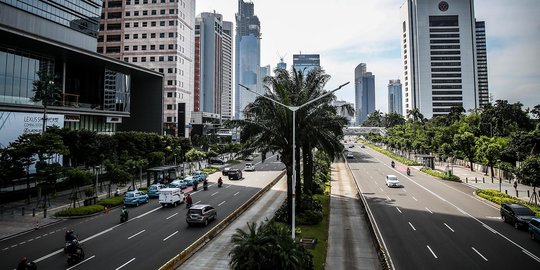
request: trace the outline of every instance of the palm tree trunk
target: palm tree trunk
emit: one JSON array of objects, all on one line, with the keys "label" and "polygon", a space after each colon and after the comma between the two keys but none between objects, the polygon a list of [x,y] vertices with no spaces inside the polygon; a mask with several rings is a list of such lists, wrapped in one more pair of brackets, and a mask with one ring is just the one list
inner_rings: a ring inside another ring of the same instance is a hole
[{"label": "palm tree trunk", "polygon": [[303,190],[304,194],[312,194],[313,172],[313,157],[311,147],[310,145],[303,145],[302,156],[303,154],[303,162],[304,184],[304,188]]},{"label": "palm tree trunk", "polygon": [[301,155],[299,150],[302,149],[298,146],[297,145],[296,154],[296,160],[297,160],[295,169],[297,173],[296,174],[296,183],[295,187],[296,201],[296,209],[302,209],[301,201],[302,193],[302,184],[301,186],[302,181],[301,180],[302,176],[301,171],[300,160]]},{"label": "palm tree trunk", "polygon": [[293,201],[292,194],[292,181],[293,169],[291,164],[286,165],[287,175],[287,222],[292,228],[292,199]]}]

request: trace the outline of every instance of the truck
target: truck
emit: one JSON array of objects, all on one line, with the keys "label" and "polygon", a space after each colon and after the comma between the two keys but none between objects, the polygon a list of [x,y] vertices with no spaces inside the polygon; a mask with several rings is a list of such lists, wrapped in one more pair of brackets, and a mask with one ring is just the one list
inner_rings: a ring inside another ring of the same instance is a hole
[{"label": "truck", "polygon": [[176,206],[184,202],[184,194],[180,188],[164,188],[160,190],[159,197],[159,202],[163,207],[168,206]]}]

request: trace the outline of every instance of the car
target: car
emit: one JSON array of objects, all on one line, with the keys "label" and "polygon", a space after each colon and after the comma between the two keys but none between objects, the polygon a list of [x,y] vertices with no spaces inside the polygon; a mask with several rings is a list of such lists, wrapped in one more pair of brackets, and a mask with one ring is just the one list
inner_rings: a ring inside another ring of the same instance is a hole
[{"label": "car", "polygon": [[149,199],[148,195],[140,191],[136,190],[134,191],[129,191],[125,193],[123,201],[124,205],[133,205],[138,206],[142,203],[146,203],[150,200]]},{"label": "car", "polygon": [[365,145],[361,145],[361,148],[365,148]]},{"label": "car", "polygon": [[231,167],[226,167],[222,169],[222,175],[227,176],[229,172],[231,169]]},{"label": "car", "polygon": [[349,159],[353,159],[354,157],[354,155],[350,152],[349,151],[346,155],[347,158]]},{"label": "car", "polygon": [[191,175],[197,178],[197,180],[199,183],[207,179],[207,174],[201,171],[196,171]]},{"label": "car", "polygon": [[399,181],[397,177],[398,176],[392,175],[387,175],[386,178],[386,185],[389,187],[399,187],[401,186]]},{"label": "car", "polygon": [[255,165],[252,163],[246,163],[244,169],[244,171],[255,171]]},{"label": "car", "polygon": [[186,181],[178,179],[177,179],[169,183],[169,188],[177,188],[184,189],[188,186]]},{"label": "car", "polygon": [[186,221],[189,227],[190,226],[196,224],[202,224],[207,227],[209,221],[211,220],[215,220],[217,217],[217,212],[215,208],[210,205],[206,204],[198,204],[189,208],[186,214]]},{"label": "car", "polygon": [[532,239],[540,240],[540,218],[538,217],[534,217],[536,218],[532,218],[529,222],[528,230],[531,238]]},{"label": "car", "polygon": [[148,189],[148,194],[149,198],[158,197],[159,197],[159,193],[161,189],[166,188],[166,185],[162,184],[152,184]]},{"label": "car", "polygon": [[198,185],[198,179],[200,178],[192,176],[187,176],[184,178],[184,182],[185,182],[187,186],[193,186],[196,182]]},{"label": "car", "polygon": [[350,145],[349,148],[354,148],[354,145]]},{"label": "car", "polygon": [[254,160],[253,156],[250,155],[246,157],[245,160],[246,161],[253,161]]},{"label": "car", "polygon": [[242,179],[242,171],[239,169],[230,169],[228,173],[228,176],[229,180],[237,180]]},{"label": "car", "polygon": [[210,158],[209,160],[209,164],[216,164],[223,165],[225,163],[222,159],[218,158],[217,158],[213,157],[215,158]]},{"label": "car", "polygon": [[501,204],[500,212],[502,220],[507,223],[513,224],[516,229],[523,228],[527,227],[530,220],[535,217],[535,213],[531,209],[524,205],[508,202],[506,202]]}]

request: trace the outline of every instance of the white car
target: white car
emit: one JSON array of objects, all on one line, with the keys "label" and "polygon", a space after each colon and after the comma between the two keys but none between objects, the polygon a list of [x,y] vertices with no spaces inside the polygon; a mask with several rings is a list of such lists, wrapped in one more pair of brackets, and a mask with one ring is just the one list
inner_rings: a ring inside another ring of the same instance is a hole
[{"label": "white car", "polygon": [[255,171],[255,165],[252,163],[246,163],[244,170],[245,171]]},{"label": "white car", "polygon": [[346,156],[348,159],[353,159],[354,157],[354,155],[350,152],[348,152]]},{"label": "white car", "polygon": [[386,178],[386,185],[389,187],[399,187],[401,186],[399,181],[397,177],[398,176],[392,175],[387,175]]}]

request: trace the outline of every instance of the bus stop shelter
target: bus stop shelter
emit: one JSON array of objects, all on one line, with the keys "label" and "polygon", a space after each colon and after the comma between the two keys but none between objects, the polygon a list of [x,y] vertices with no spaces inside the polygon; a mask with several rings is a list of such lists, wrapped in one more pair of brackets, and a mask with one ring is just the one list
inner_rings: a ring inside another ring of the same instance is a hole
[{"label": "bus stop shelter", "polygon": [[159,179],[163,180],[162,181],[166,178],[171,179],[175,179],[176,177],[184,174],[183,171],[184,170],[182,164],[178,165],[169,165],[154,167],[146,169],[147,175],[147,185],[149,186],[154,182],[158,182]]}]

